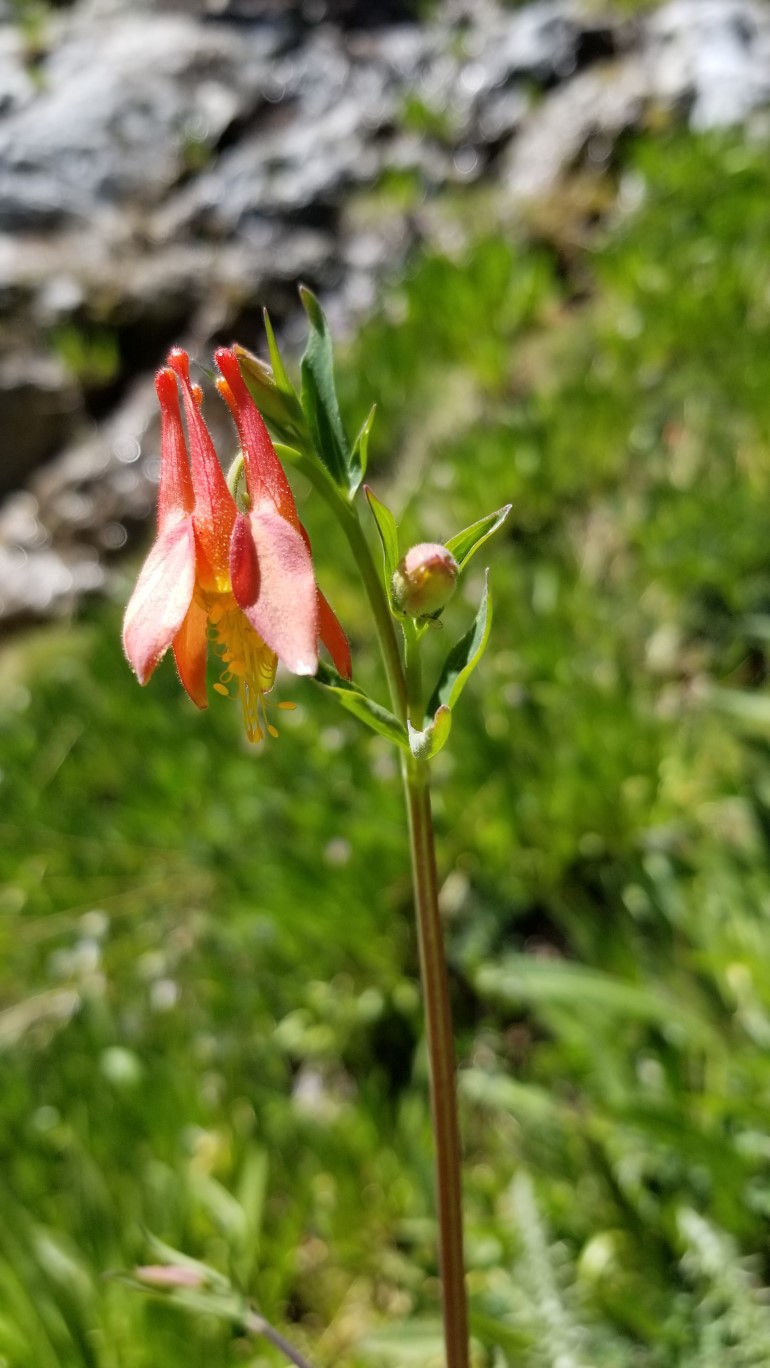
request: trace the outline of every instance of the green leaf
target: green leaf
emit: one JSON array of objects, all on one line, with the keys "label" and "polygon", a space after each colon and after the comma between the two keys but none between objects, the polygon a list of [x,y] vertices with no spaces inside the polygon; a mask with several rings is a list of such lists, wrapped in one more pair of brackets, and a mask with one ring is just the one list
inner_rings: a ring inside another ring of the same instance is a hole
[{"label": "green leaf", "polygon": [[413,756],[418,759],[430,759],[444,747],[451,731],[452,717],[451,709],[445,705],[441,705],[430,723],[421,731],[414,728],[410,722],[408,728],[409,745]]},{"label": "green leaf", "polygon": [[428,704],[427,715],[434,718],[441,704],[454,708],[470,675],[480,660],[487,646],[492,622],[492,601],[489,589],[487,569],[485,573],[485,586],[479,610],[472,626],[466,635],[457,642],[447,655],[439,680]]},{"label": "green leaf", "polygon": [[371,729],[393,741],[405,751],[409,752],[409,742],[405,728],[389,711],[372,700],[350,681],[346,680],[328,665],[321,663],[315,676],[315,681],[335,694],[343,706]]},{"label": "green leaf", "polygon": [[260,1249],[268,1176],[268,1160],[266,1151],[253,1143],[246,1152],[236,1192],[236,1196],[243,1218],[239,1235],[229,1241],[230,1256],[233,1272],[240,1287],[249,1285],[255,1275],[260,1259]]},{"label": "green leaf", "polygon": [[671,995],[571,961],[542,960],[526,955],[509,955],[500,964],[483,964],[476,976],[474,985],[482,998],[500,1001],[517,1007],[526,1004],[534,1008],[565,1007],[577,1013],[595,1011],[620,1020],[644,1022],[664,1030],[676,1027],[688,1038],[688,1043],[718,1048],[718,1036],[709,1023],[692,1010],[680,1004]]},{"label": "green leaf", "polygon": [[306,349],[301,361],[301,404],[317,454],[337,485],[347,490],[357,487],[352,481],[349,471],[351,456],[338,405],[334,380],[332,345],[325,317],[317,299],[306,287],[300,286],[300,296],[309,320],[310,328]]},{"label": "green leaf", "polygon": [[479,1108],[507,1111],[529,1125],[538,1125],[555,1122],[560,1126],[572,1130],[589,1116],[587,1105],[577,1115],[573,1106],[562,1099],[547,1087],[538,1084],[524,1083],[502,1072],[480,1068],[464,1068],[458,1078],[458,1086],[461,1096]]},{"label": "green leaf", "polygon": [[366,1360],[382,1366],[393,1364],[398,1368],[414,1365],[419,1368],[427,1362],[441,1359],[443,1340],[441,1324],[438,1320],[398,1322],[371,1332],[359,1344],[358,1348]]},{"label": "green leaf", "polygon": [[461,572],[475,553],[504,523],[513,505],[508,504],[464,529],[446,542],[447,549],[453,554]]},{"label": "green leaf", "polygon": [[770,732],[770,694],[736,689],[718,688],[710,692],[709,699],[712,707],[729,716],[748,731],[766,735]]},{"label": "green leaf", "polygon": [[385,585],[389,596],[392,577],[399,560],[398,536],[396,523],[391,512],[373,493],[369,486],[364,486],[366,496],[378,530],[383,549]]},{"label": "green leaf", "polygon": [[371,409],[355,441],[350,461],[350,482],[351,494],[357,490],[366,472],[368,461],[368,443],[376,412],[376,403]]}]

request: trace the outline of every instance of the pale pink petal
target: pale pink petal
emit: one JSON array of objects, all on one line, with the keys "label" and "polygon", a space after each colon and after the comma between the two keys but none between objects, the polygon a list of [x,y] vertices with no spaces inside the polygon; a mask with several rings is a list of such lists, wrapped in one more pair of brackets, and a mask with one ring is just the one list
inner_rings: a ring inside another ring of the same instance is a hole
[{"label": "pale pink petal", "polygon": [[123,629],[123,644],[126,655],[140,682],[145,684],[182,625],[193,595],[196,559],[192,519],[187,517],[171,525],[158,536],[146,560],[126,610]]},{"label": "pale pink petal", "polygon": [[[247,516],[237,518],[231,543],[230,567],[234,594],[245,616],[258,634],[289,670],[298,675],[314,675],[317,669],[318,612],[315,579],[309,549],[301,534],[267,504]],[[248,543],[251,538],[256,549],[256,566],[253,560],[253,550]]]}]

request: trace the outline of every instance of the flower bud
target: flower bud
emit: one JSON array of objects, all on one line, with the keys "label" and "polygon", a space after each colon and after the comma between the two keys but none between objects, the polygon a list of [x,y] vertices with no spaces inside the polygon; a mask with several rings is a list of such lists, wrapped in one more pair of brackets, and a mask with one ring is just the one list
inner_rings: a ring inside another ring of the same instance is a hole
[{"label": "flower bud", "polygon": [[455,590],[459,567],[454,557],[446,547],[440,544],[422,543],[413,547],[403,556],[394,573],[391,588],[394,604],[401,611],[413,617],[429,616],[441,610],[450,600]]},{"label": "flower bud", "polygon": [[203,1269],[198,1269],[187,1266],[163,1265],[149,1265],[134,1268],[133,1273],[134,1277],[145,1286],[160,1291],[171,1291],[201,1288],[205,1282],[205,1273]]}]

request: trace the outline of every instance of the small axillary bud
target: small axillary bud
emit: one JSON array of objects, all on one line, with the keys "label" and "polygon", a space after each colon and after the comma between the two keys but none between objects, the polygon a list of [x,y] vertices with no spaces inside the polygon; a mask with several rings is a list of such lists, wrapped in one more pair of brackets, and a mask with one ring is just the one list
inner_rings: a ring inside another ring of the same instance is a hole
[{"label": "small axillary bud", "polygon": [[459,569],[457,562],[451,552],[444,545],[432,543],[421,543],[411,548],[401,559],[393,575],[391,586],[393,602],[398,610],[412,617],[418,618],[432,615],[444,608],[451,598],[455,591]]}]

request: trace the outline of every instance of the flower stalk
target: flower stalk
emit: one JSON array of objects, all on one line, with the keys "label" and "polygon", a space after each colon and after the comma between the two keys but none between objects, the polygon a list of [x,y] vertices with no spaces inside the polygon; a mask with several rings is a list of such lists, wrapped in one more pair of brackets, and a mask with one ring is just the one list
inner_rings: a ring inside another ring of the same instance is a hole
[{"label": "flower stalk", "polygon": [[[469,1333],[463,1245],[461,1148],[448,974],[440,907],[430,784],[430,761],[447,743],[459,697],[486,649],[492,622],[492,602],[487,580],[474,622],[449,650],[432,692],[424,689],[421,648],[429,628],[437,626],[469,559],[504,522],[510,506],[496,510],[442,543],[418,543],[401,556],[395,518],[368,486],[363,486],[382,546],[383,570],[378,568],[355,501],[364,480],[373,409],[352,446],[348,443],[334,387],[331,341],[320,303],[306,290],[300,292],[309,321],[309,340],[301,365],[301,394],[291,384],[266,317],[271,366],[237,346],[216,351],[217,388],[233,419],[241,450],[225,479],[201,411],[202,393],[191,381],[188,355],[175,348],[155,380],[161,408],[161,469],[157,535],[126,611],[123,637],[126,656],[143,685],[171,647],[183,687],[199,708],[207,706],[206,657],[211,646],[226,668],[213,688],[216,693],[240,698],[249,741],[278,734],[266,711],[280,661],[295,675],[310,675],[335,694],[343,706],[400,749],[409,837],[429,1072],[446,1368],[469,1368]],[[309,537],[302,524],[281,461],[290,462],[307,477],[333,513],[349,547],[369,603],[386,676],[392,713],[366,694],[354,680],[348,639],[316,582]],[[254,1311],[245,1327],[267,1338],[296,1368],[310,1368],[303,1356]],[[195,1264],[201,1275],[221,1285],[220,1275]],[[263,421],[263,413],[280,442],[274,447]],[[318,658],[323,645],[334,668]]]},{"label": "flower stalk", "polygon": [[[445,945],[438,900],[438,880],[430,786],[430,762],[404,755],[402,769],[409,834],[412,880],[418,938],[420,972],[429,1067],[429,1079],[434,1147],[435,1183],[446,1368],[469,1368],[469,1341],[462,1212],[462,1171],[455,1060]],[[418,730],[422,727],[425,704],[422,677],[421,641],[425,630],[408,618],[403,622],[404,650],[403,662],[388,602],[356,511],[349,507],[359,535],[348,538],[371,603],[395,712]],[[382,603],[385,613],[374,608]]]},{"label": "flower stalk", "polygon": [[[462,1215],[462,1172],[454,1048],[445,947],[438,901],[438,879],[431,803],[429,762],[404,755],[402,767],[408,826],[430,1082],[431,1110],[435,1150],[436,1199],[446,1368],[469,1368],[469,1344]],[[337,517],[355,559],[372,611],[394,712],[401,721],[409,720],[415,729],[421,729],[425,704],[422,679],[421,642],[425,629],[408,618],[403,621],[404,656],[399,648],[396,624],[356,507],[341,496],[326,474],[310,457],[301,466]]]},{"label": "flower stalk", "polygon": [[438,901],[438,885],[432,817],[428,761],[408,758],[404,764],[404,782],[409,827],[413,882],[430,1078],[431,1108],[433,1122],[440,1267],[446,1368],[469,1368],[467,1303],[465,1281],[462,1212],[461,1157],[453,1039],[446,958]]},{"label": "flower stalk", "polygon": [[[463,1243],[461,1155],[452,1027],[445,949],[438,900],[438,883],[428,761],[411,753],[401,755],[407,814],[430,1080],[431,1109],[435,1149],[436,1193],[446,1368],[469,1368],[469,1345]],[[446,548],[421,546],[414,566],[407,555],[401,564],[390,563],[387,531],[385,542],[386,571],[384,579],[377,567],[353,499],[363,475],[366,460],[347,489],[335,475],[336,452],[326,456],[312,439],[295,428],[284,429],[293,446],[283,450],[309,479],[335,515],[349,545],[370,604],[395,718],[416,734],[423,735],[426,702],[423,687],[421,649],[427,619],[413,620],[393,600],[388,581],[397,570],[404,582],[404,602],[408,612],[413,597],[422,614],[439,610],[451,595],[459,567]],[[247,353],[239,349],[239,358],[256,397],[262,387]],[[387,522],[391,516],[367,490],[371,509]],[[337,424],[336,401],[327,397],[331,428]],[[285,377],[269,328],[272,361]],[[311,344],[318,319],[316,309],[309,309]],[[397,620],[403,628],[403,653],[398,640]],[[351,470],[360,456],[353,452],[350,461]]]}]

